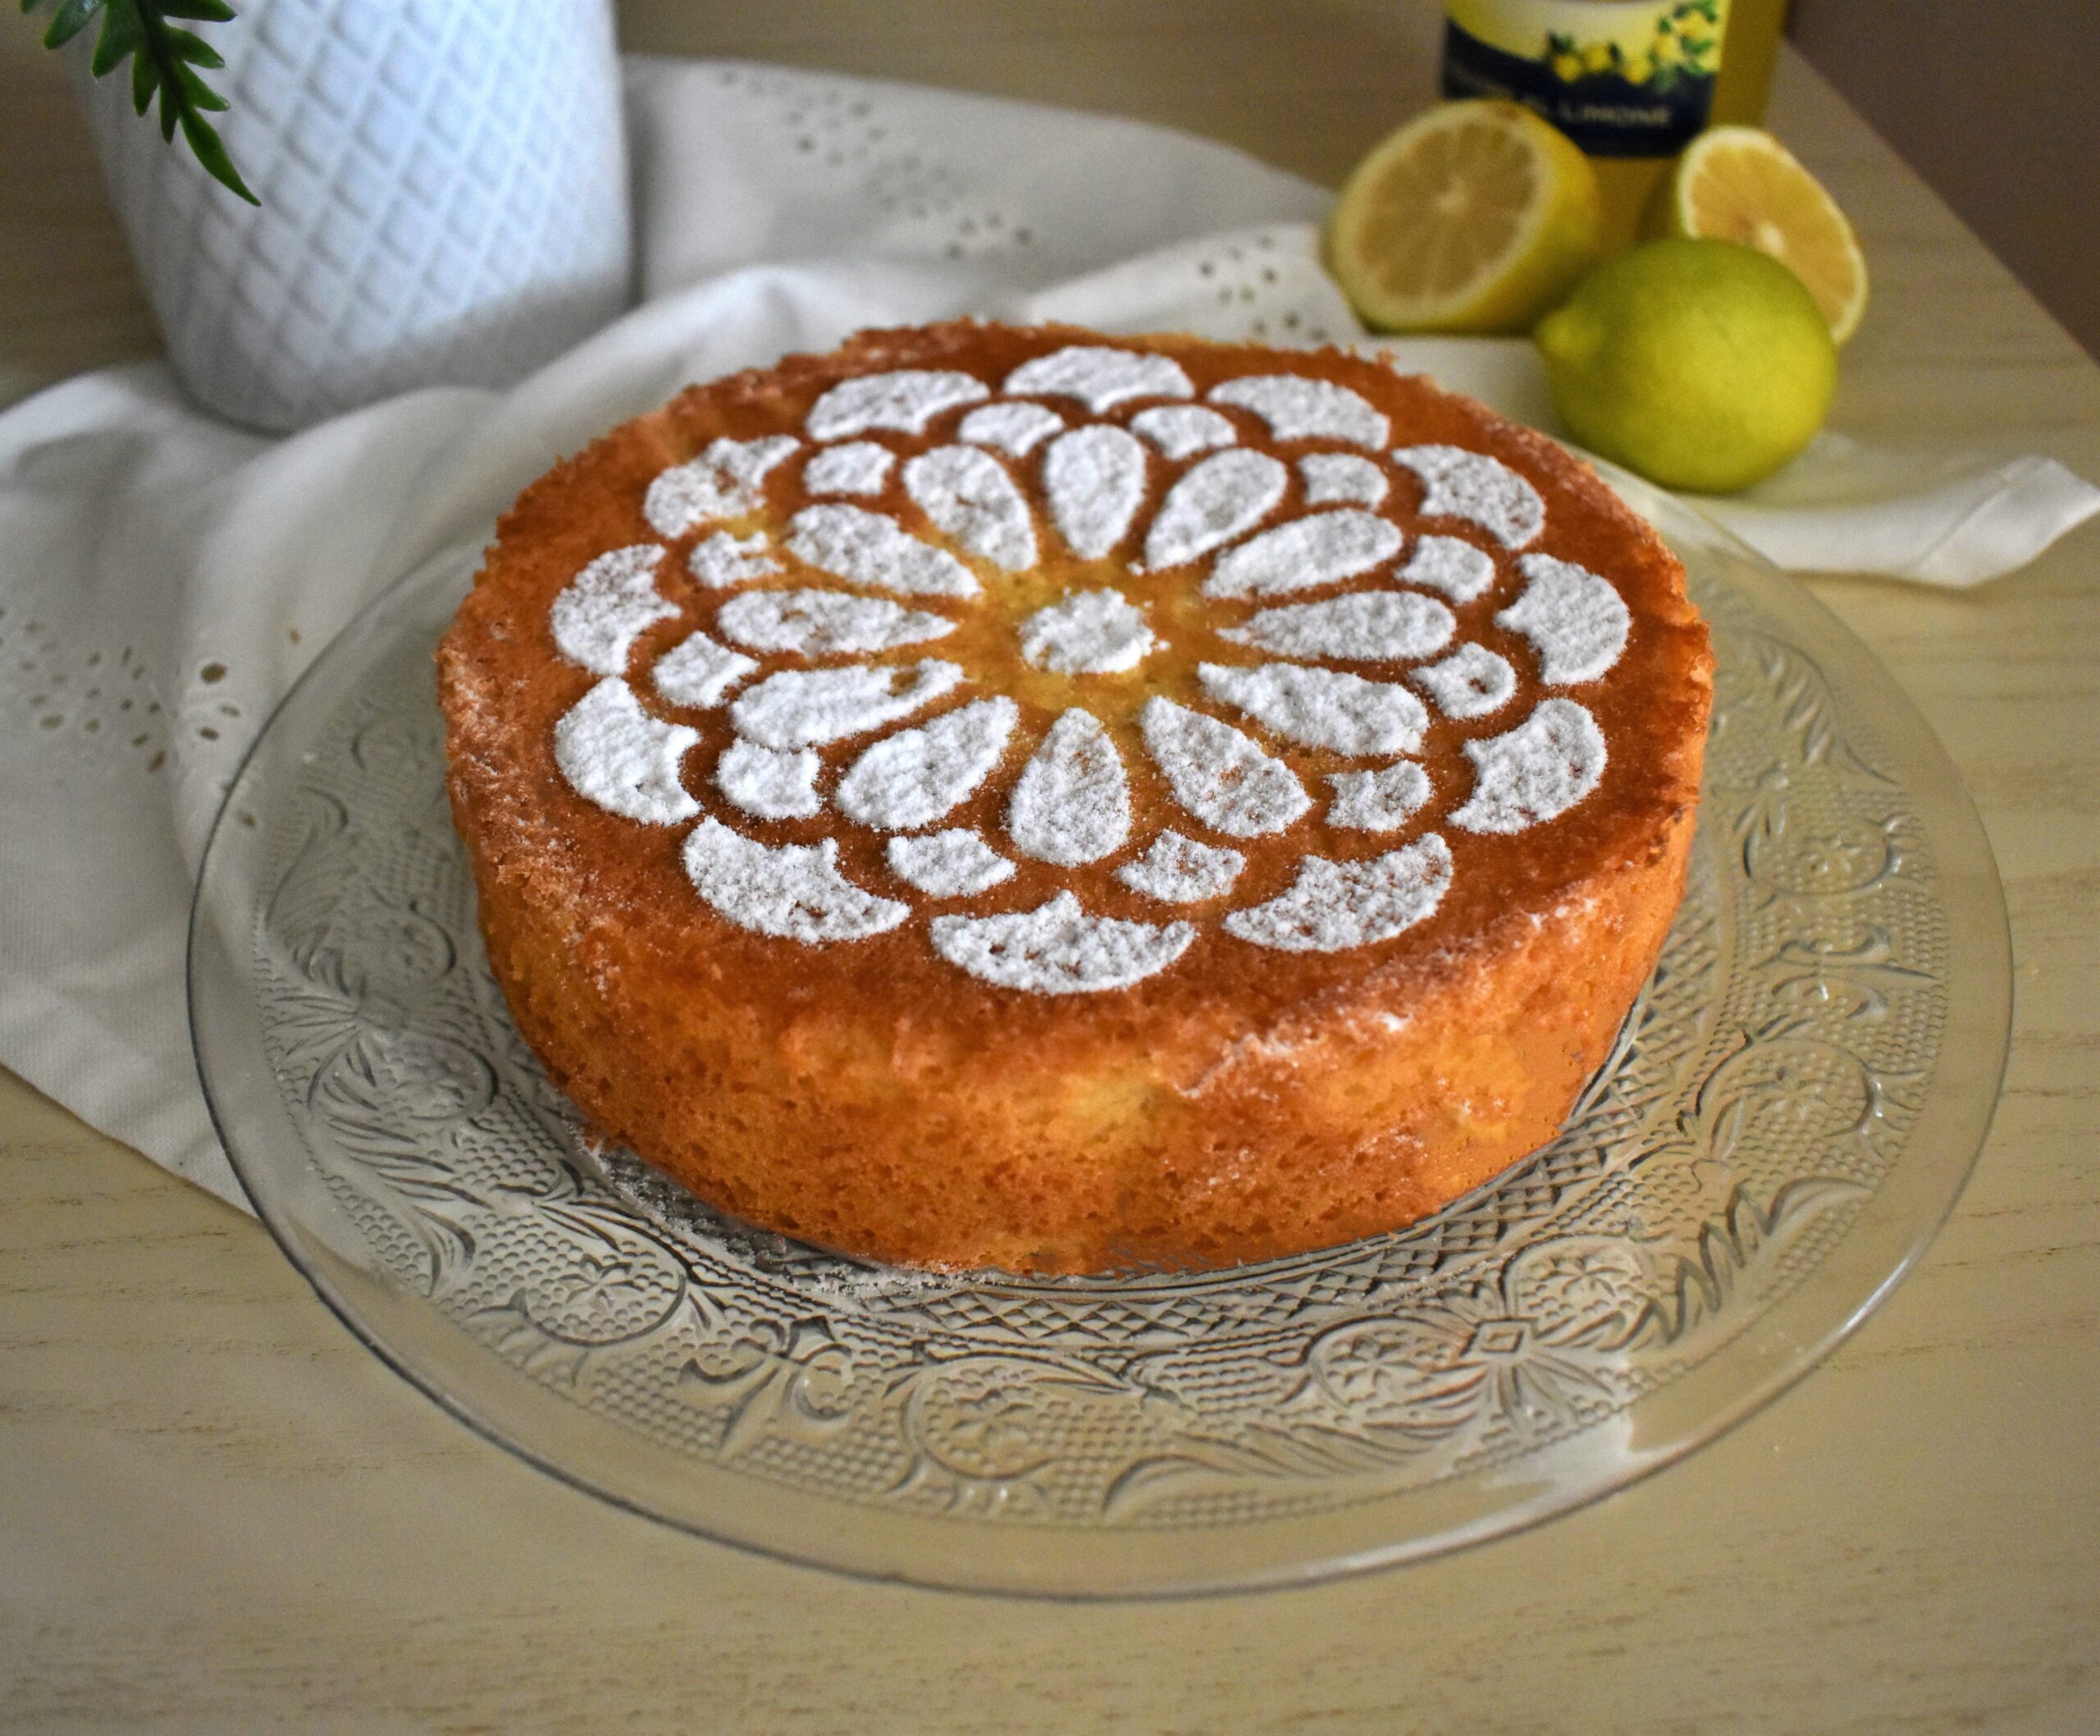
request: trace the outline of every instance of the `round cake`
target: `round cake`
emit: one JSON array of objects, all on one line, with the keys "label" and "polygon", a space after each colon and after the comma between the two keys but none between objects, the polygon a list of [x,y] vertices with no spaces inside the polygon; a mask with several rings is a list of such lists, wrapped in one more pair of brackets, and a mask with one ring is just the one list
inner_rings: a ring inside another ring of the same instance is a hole
[{"label": "round cake", "polygon": [[1072,1273],[1211,1266],[1303,1251],[1407,1225],[1476,1187],[1552,1137],[1651,971],[1683,886],[1712,683],[1709,643],[1670,552],[1583,464],[1476,404],[1358,355],[967,322],[863,334],[839,349],[695,387],[555,467],[509,510],[439,656],[454,815],[472,855],[490,961],[523,1034],[592,1126],[729,1214],[858,1256],[936,1268]]}]

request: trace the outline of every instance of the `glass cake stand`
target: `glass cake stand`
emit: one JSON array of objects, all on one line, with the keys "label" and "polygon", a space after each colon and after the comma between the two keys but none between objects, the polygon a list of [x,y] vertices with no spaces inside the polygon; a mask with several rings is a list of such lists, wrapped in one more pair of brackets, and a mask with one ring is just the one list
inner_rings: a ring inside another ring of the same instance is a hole
[{"label": "glass cake stand", "polygon": [[383,1359],[489,1438],[603,1498],[719,1540],[861,1575],[985,1591],[1089,1597],[1289,1584],[1427,1556],[1509,1531],[1598,1497],[1706,1442],[1804,1373],[1888,1294],[1942,1222],[1974,1162],[1996,1099],[2010,1021],[2010,957],[2002,900],[1986,840],[1943,750],[1873,657],[1801,588],[1681,503],[1614,477],[1683,559],[1719,653],[1716,706],[1689,891],[1658,969],[1558,1139],[1497,1181],[1409,1230],[1294,1259],[1208,1273],[1090,1281],[930,1276],[847,1260],[724,1219],[622,1154],[595,1151],[512,1027],[477,936],[470,874],[447,813],[431,652],[478,563],[478,542],[432,560],[363,614],[284,701],[235,782],[205,859],[190,930],[189,993],[199,1067],[221,1138],[264,1222],[329,1306]]}]

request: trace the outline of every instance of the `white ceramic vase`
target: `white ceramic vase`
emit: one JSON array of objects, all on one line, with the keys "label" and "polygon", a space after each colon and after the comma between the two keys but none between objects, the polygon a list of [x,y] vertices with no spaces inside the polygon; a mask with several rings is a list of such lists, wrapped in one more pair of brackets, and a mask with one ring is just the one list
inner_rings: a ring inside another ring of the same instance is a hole
[{"label": "white ceramic vase", "polygon": [[208,79],[231,103],[220,129],[235,163],[263,203],[252,208],[209,178],[180,142],[164,145],[153,121],[131,113],[128,67],[97,82],[85,76],[86,39],[75,43],[75,75],[112,194],[180,380],[194,396],[219,413],[267,429],[290,430],[412,387],[434,384],[507,385],[570,346],[623,309],[630,291],[632,239],[619,62],[608,0],[249,0],[235,21],[203,30],[228,66]]}]

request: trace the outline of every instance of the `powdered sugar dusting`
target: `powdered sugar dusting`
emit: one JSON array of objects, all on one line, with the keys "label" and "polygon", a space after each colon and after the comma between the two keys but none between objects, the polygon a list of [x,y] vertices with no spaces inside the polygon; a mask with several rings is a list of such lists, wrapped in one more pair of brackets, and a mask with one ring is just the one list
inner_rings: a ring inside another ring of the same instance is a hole
[{"label": "powdered sugar dusting", "polygon": [[1139,720],[1148,751],[1166,779],[1179,804],[1205,825],[1231,836],[1249,837],[1281,832],[1309,810],[1311,801],[1290,767],[1265,753],[1250,738],[1221,721],[1156,696],[1146,703]]},{"label": "powdered sugar dusting", "polygon": [[619,548],[592,560],[557,596],[550,609],[550,629],[556,646],[564,658],[600,675],[623,675],[635,640],[652,625],[676,615],[678,610],[655,591],[653,575],[664,552],[660,545],[649,544]]},{"label": "powdered sugar dusting", "polygon": [[1032,666],[1066,674],[1120,673],[1134,668],[1158,643],[1139,610],[1116,591],[1105,589],[1071,593],[1029,615],[1020,625],[1019,638],[1023,658]]},{"label": "powdered sugar dusting", "polygon": [[1196,405],[1180,404],[1149,408],[1132,417],[1130,428],[1153,444],[1166,458],[1179,460],[1198,452],[1236,443],[1238,432],[1230,419],[1213,410]]},{"label": "powdered sugar dusting", "polygon": [[1207,664],[1199,666],[1198,677],[1207,692],[1258,720],[1288,740],[1358,757],[1411,752],[1418,747],[1429,719],[1422,704],[1404,688],[1342,672],[1280,662],[1249,668]]},{"label": "powdered sugar dusting", "polygon": [[1061,714],[1016,783],[1007,811],[1007,831],[1022,852],[1034,859],[1061,866],[1075,866],[1099,860],[1121,847],[1129,834],[1132,816],[1125,774],[1118,753],[1105,728],[1089,712],[1073,707]]},{"label": "powdered sugar dusting", "polygon": [[1144,854],[1116,870],[1117,878],[1131,889],[1162,902],[1184,903],[1203,902],[1227,894],[1245,865],[1244,855],[1227,847],[1208,846],[1171,829],[1160,834]]},{"label": "powdered sugar dusting", "polygon": [[951,409],[981,401],[990,395],[982,381],[956,371],[902,370],[856,377],[835,385],[822,395],[809,413],[805,426],[811,438],[828,441],[881,428],[920,434],[935,417]]},{"label": "powdered sugar dusting", "polygon": [[1335,792],[1327,815],[1330,824],[1339,827],[1374,831],[1389,831],[1399,829],[1427,801],[1432,787],[1422,766],[1404,761],[1374,771],[1355,771],[1329,774],[1328,781]]},{"label": "powdered sugar dusting", "polygon": [[1042,464],[1043,485],[1060,533],[1075,554],[1088,560],[1105,555],[1123,540],[1144,496],[1147,482],[1147,456],[1137,440],[1122,428],[1096,425],[1061,435],[1047,450]]},{"label": "powdered sugar dusting", "polygon": [[806,507],[792,519],[788,547],[797,560],[856,583],[902,594],[969,597],[979,594],[980,586],[969,569],[949,553],[906,532],[891,519],[856,506],[826,504]]},{"label": "powdered sugar dusting", "polygon": [[1071,345],[1025,362],[1007,376],[1002,389],[1008,395],[1065,395],[1077,398],[1097,414],[1130,399],[1142,397],[1186,398],[1193,395],[1194,386],[1179,364],[1164,355],[1102,346]]},{"label": "powdered sugar dusting", "polygon": [[1566,685],[1596,679],[1614,666],[1624,651],[1631,628],[1631,615],[1622,597],[1607,580],[1579,565],[1544,555],[1522,556],[1518,564],[1529,582],[1520,598],[1495,615],[1496,624],[1521,633],[1531,642],[1540,659],[1541,679],[1551,685]]},{"label": "powdered sugar dusting", "polygon": [[1261,521],[1281,501],[1288,482],[1288,472],[1281,462],[1267,454],[1235,448],[1200,461],[1176,482],[1163,500],[1147,536],[1144,560],[1154,571],[1185,564],[1235,538]]},{"label": "powdered sugar dusting", "polygon": [[1267,902],[1226,916],[1223,925],[1229,934],[1258,945],[1292,952],[1330,952],[1349,949],[1390,939],[1434,914],[1450,883],[1452,864],[1449,849],[1440,835],[1433,834],[1367,862],[1336,863],[1317,857],[1307,857],[1291,889]]},{"label": "powdered sugar dusting", "polygon": [[733,687],[758,668],[756,660],[718,643],[705,632],[696,631],[655,663],[651,677],[659,695],[673,705],[703,709],[716,706]]},{"label": "powdered sugar dusting", "polygon": [[1456,619],[1445,604],[1413,592],[1368,591],[1313,603],[1268,609],[1258,612],[1239,628],[1224,630],[1223,637],[1288,657],[1357,660],[1408,660],[1432,655],[1447,644],[1456,629]]},{"label": "powdered sugar dusting", "polygon": [[882,492],[897,456],[888,448],[875,442],[862,441],[824,449],[813,455],[803,469],[803,484],[810,495],[874,496]]},{"label": "powdered sugar dusting", "polygon": [[1330,381],[1293,373],[1239,378],[1220,384],[1208,394],[1208,401],[1249,409],[1266,422],[1278,439],[1327,438],[1375,450],[1382,446],[1390,433],[1389,420],[1359,394]]},{"label": "powdered sugar dusting", "polygon": [[724,604],[717,618],[721,631],[737,643],[760,651],[787,651],[811,656],[845,653],[873,653],[940,638],[953,631],[956,623],[941,615],[907,609],[887,601],[819,589],[748,591]]},{"label": "powdered sugar dusting", "polygon": [[1195,939],[1196,929],[1185,922],[1157,925],[1088,915],[1071,892],[1061,892],[1033,911],[983,917],[936,916],[930,925],[931,942],[939,955],[972,975],[998,986],[1043,994],[1092,993],[1128,986],[1167,968]]},{"label": "powdered sugar dusting", "polygon": [[1605,741],[1591,714],[1580,704],[1561,697],[1543,701],[1523,723],[1506,734],[1463,745],[1476,769],[1475,788],[1465,805],[1450,815],[1451,824],[1477,833],[1511,834],[1560,815],[1584,799],[1599,783],[1608,761]]},{"label": "powdered sugar dusting", "polygon": [[906,491],[935,526],[967,550],[1009,571],[1024,571],[1037,564],[1036,540],[1028,505],[1002,464],[987,453],[970,445],[952,445],[938,447],[911,459],[904,468]]},{"label": "powdered sugar dusting", "polygon": [[1421,537],[1406,566],[1397,575],[1399,582],[1439,591],[1461,604],[1473,601],[1493,587],[1496,576],[1493,559],[1484,551],[1457,538],[1431,535]]},{"label": "powdered sugar dusting", "polygon": [[945,694],[963,679],[963,670],[953,663],[928,659],[913,666],[857,665],[812,670],[787,670],[773,674],[739,696],[729,711],[737,733],[762,746],[786,750],[819,746],[902,720]]},{"label": "powdered sugar dusting", "polygon": [[958,426],[958,437],[963,441],[1002,450],[1016,457],[1025,457],[1041,441],[1066,426],[1063,418],[1046,406],[1034,404],[1002,402],[988,404],[970,412]]},{"label": "powdered sugar dusting", "polygon": [[1373,460],[1349,454],[1314,453],[1300,459],[1298,466],[1308,505],[1353,504],[1374,508],[1383,503],[1391,486],[1386,474]]},{"label": "powdered sugar dusting", "polygon": [[873,829],[892,831],[915,829],[948,814],[978,788],[997,765],[1019,715],[1015,701],[1002,696],[966,705],[917,728],[899,731],[865,750],[841,779],[833,798],[835,806],[849,818]]},{"label": "powdered sugar dusting", "polygon": [[652,481],[644,496],[643,516],[659,536],[673,539],[709,520],[739,518],[756,511],[761,502],[763,482],[767,473],[797,449],[798,441],[788,436],[771,436],[742,442],[719,437],[696,459],[664,471]]},{"label": "powdered sugar dusting", "polygon": [[970,896],[985,891],[1013,877],[1016,866],[994,852],[979,833],[968,828],[955,828],[929,834],[891,837],[885,851],[891,870],[911,885],[930,896],[952,898]]},{"label": "powdered sugar dusting", "polygon": [[742,538],[723,531],[705,539],[696,546],[688,556],[688,569],[697,582],[710,589],[729,589],[783,571],[765,534],[757,532]]},{"label": "powdered sugar dusting", "polygon": [[1443,445],[1422,445],[1395,450],[1391,457],[1415,473],[1425,487],[1421,510],[1424,515],[1459,517],[1481,526],[1508,547],[1519,548],[1537,536],[1545,524],[1544,503],[1532,483],[1496,459],[1460,448]]},{"label": "powdered sugar dusting", "polygon": [[1445,715],[1461,722],[1486,716],[1503,707],[1515,694],[1518,684],[1515,671],[1504,657],[1484,646],[1469,642],[1460,646],[1440,662],[1412,670],[1408,678],[1429,694]]},{"label": "powdered sugar dusting", "polygon": [[715,785],[732,804],[756,817],[769,820],[814,817],[824,806],[815,785],[821,765],[814,750],[779,751],[740,740],[732,742],[719,758],[714,774]]},{"label": "powdered sugar dusting", "polygon": [[1256,537],[1220,556],[1203,588],[1204,596],[1223,599],[1262,597],[1317,587],[1364,573],[1399,553],[1404,537],[1396,525],[1364,510],[1344,508],[1301,517]]},{"label": "powdered sugar dusting", "polygon": [[[973,898],[1030,875],[1117,861],[1135,823],[1129,765],[1091,704],[1067,707],[1024,762],[1012,752],[1021,708],[996,692],[917,721],[968,678],[956,662],[871,660],[949,637],[965,624],[947,603],[1002,587],[1001,611],[1025,596],[1013,648],[1029,668],[1102,684],[1084,690],[1119,708],[1135,669],[1182,626],[1197,597],[1180,592],[1153,601],[1162,579],[1223,607],[1208,628],[1272,660],[1196,665],[1202,702],[1220,715],[1154,694],[1136,719],[1146,752],[1176,802],[1200,825],[1157,835],[1111,871],[1128,892],[1216,918],[1249,943],[1296,953],[1367,946],[1427,918],[1446,896],[1453,859],[1433,831],[1393,847],[1423,825],[1435,790],[1418,754],[1432,713],[1464,724],[1512,706],[1521,688],[1512,660],[1477,642],[1455,645],[1458,609],[1487,602],[1502,582],[1486,541],[1520,550],[1542,535],[1539,491],[1500,460],[1456,445],[1408,445],[1389,455],[1421,482],[1419,514],[1467,521],[1466,536],[1403,533],[1387,460],[1389,418],[1363,394],[1311,376],[1275,372],[1215,387],[1199,402],[1174,358],[1115,343],[1077,344],[1013,369],[999,391],[958,370],[906,368],[845,381],[825,391],[804,421],[810,443],[788,436],[717,441],[644,491],[645,516],[667,540],[698,532],[687,560],[696,581],[725,596],[649,673],[655,693],[672,706],[726,707],[736,734],[711,771],[721,806],[765,823],[837,817],[889,834],[884,885],[920,901]],[[710,818],[679,779],[700,733],[646,711],[624,678],[636,643],[678,606],[657,593],[658,544],[612,550],[576,576],[550,615],[562,655],[603,678],[555,726],[560,774],[589,801],[651,825],[701,820],[684,844],[687,875],[709,906],[743,928],[808,943],[865,938],[905,922],[913,907],[856,884],[841,869],[837,844],[770,846]],[[981,980],[1026,993],[1100,993],[1166,970],[1198,937],[1194,921],[1152,924],[1089,914],[1071,890],[1030,911],[932,917],[935,953]],[[1550,820],[1583,801],[1605,770],[1605,742],[1593,714],[1568,699],[1541,700],[1515,729],[1464,743],[1473,786],[1450,823],[1468,832],[1512,833]],[[1631,614],[1614,585],[1574,563],[1537,553],[1512,560],[1525,587],[1495,624],[1525,637],[1547,685],[1582,683],[1609,673],[1628,644]],[[1297,853],[1295,880],[1281,894],[1221,916],[1249,859],[1218,836],[1248,839],[1285,833],[1315,811],[1290,761],[1300,751],[1356,758],[1364,769],[1325,772],[1326,835],[1387,852],[1362,861]],[[770,473],[792,454],[813,498],[777,534],[756,530]],[[1107,570],[1034,607],[1046,560],[1127,561],[1134,587]],[[981,811],[996,779],[1010,847],[952,820]],[[1046,523],[1017,480],[1022,462],[1038,466]],[[824,660],[765,675],[756,656]],[[819,749],[865,736],[829,773]],[[1343,665],[1419,665],[1353,674]]]},{"label": "powdered sugar dusting", "polygon": [[838,845],[829,838],[815,846],[769,846],[746,838],[709,817],[689,837],[682,852],[686,872],[703,899],[727,921],[748,930],[811,944],[865,939],[896,928],[911,916],[910,906],[871,894],[847,879],[837,867]]},{"label": "powdered sugar dusting", "polygon": [[614,815],[651,825],[670,825],[693,816],[701,808],[680,783],[680,761],[699,741],[698,733],[686,725],[664,723],[645,712],[625,680],[613,675],[599,681],[555,724],[554,757],[565,779],[578,794]]}]

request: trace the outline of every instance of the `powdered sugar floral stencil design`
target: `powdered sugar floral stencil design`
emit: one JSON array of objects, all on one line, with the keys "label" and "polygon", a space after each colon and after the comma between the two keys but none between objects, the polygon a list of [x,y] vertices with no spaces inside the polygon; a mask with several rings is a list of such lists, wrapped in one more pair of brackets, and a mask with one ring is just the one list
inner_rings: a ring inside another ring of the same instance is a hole
[{"label": "powdered sugar floral stencil design", "polygon": [[[686,827],[681,858],[697,898],[738,928],[806,946],[849,944],[920,923],[931,950],[961,972],[1006,989],[1051,995],[1112,991],[1164,972],[1198,944],[1327,953],[1389,940],[1436,911],[1455,873],[1448,832],[1509,835],[1552,822],[1595,791],[1608,761],[1604,730],[1577,693],[1619,663],[1631,620],[1610,580],[1551,553],[1543,501],[1528,481],[1492,456],[1446,445],[1395,445],[1389,418],[1358,391],[1276,363],[1201,391],[1171,355],[1107,344],[1066,344],[990,379],[952,367],[873,371],[830,386],[794,432],[719,440],[649,483],[641,514],[656,539],[604,551],[561,590],[548,624],[562,656],[599,678],[555,725],[555,761],[580,796],[637,825]],[[695,777],[701,731],[678,715],[719,714],[730,739]],[[1461,787],[1440,791],[1422,752],[1433,727],[1463,737],[1437,775]],[[690,630],[636,667],[642,637],[682,617]],[[842,837],[880,839],[873,873],[842,859]],[[1461,617],[1498,626],[1500,651],[1461,630]],[[768,841],[768,829],[792,821],[806,841]],[[1121,911],[1098,905],[1107,875]],[[1441,796],[1442,832],[1422,823]],[[1032,895],[1008,887],[1026,863]]]}]

